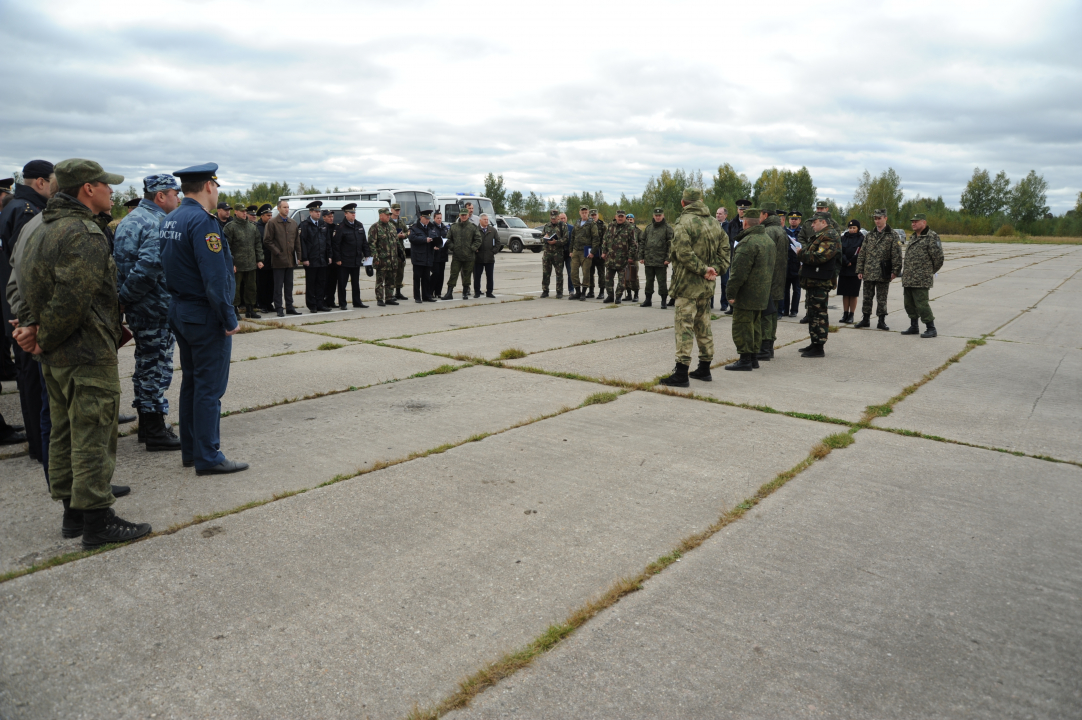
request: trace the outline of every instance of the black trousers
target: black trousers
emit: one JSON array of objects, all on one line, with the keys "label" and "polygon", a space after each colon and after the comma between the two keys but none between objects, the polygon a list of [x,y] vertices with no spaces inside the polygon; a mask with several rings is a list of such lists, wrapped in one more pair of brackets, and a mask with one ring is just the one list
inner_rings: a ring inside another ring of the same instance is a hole
[{"label": "black trousers", "polygon": [[315,311],[323,307],[324,303],[325,285],[329,268],[325,267],[315,267],[309,266],[305,268],[305,288],[306,306],[311,311]]},{"label": "black trousers", "polygon": [[38,363],[33,360],[31,354],[24,352],[16,343],[13,348],[22,415],[28,444],[28,454],[32,459],[41,461],[42,456],[41,428],[42,398],[43,386]]},{"label": "black trousers", "polygon": [[[798,275],[787,275],[784,286],[784,292],[782,302],[778,310],[781,314],[787,312],[794,315],[798,311],[801,295],[801,289]],[[792,288],[792,292],[790,294],[790,288]]]},{"label": "black trousers", "polygon": [[484,272],[487,278],[486,293],[492,295],[494,287],[493,280],[494,262],[485,263],[475,262],[473,272],[474,277],[473,282],[475,295],[480,294],[480,287],[482,272]]},{"label": "black trousers", "polygon": [[590,270],[588,288],[593,290],[594,286],[594,277],[596,272],[597,278],[597,287],[603,289],[605,284],[605,262],[595,250]]},{"label": "black trousers", "polygon": [[338,297],[341,302],[336,301],[336,295],[338,291],[339,279],[341,272],[341,267],[335,264],[328,266],[324,287],[323,306],[329,308],[335,308],[344,303],[344,295]]},{"label": "black trousers", "polygon": [[283,309],[283,298],[285,309],[293,310],[294,306],[293,295],[293,268],[273,268],[273,300],[275,311]]},{"label": "black trousers", "polygon": [[256,274],[257,292],[257,305],[262,308],[269,308],[273,306],[274,288],[274,271],[267,262],[262,269],[258,269]]},{"label": "black trousers", "polygon": [[422,300],[432,297],[432,293],[431,274],[432,268],[428,266],[415,265],[412,266],[413,286],[413,296],[415,300]]},{"label": "black trousers", "polygon": [[440,262],[436,261],[431,268],[430,285],[435,291],[436,296],[440,295],[445,283],[446,262]]},{"label": "black trousers", "polygon": [[346,291],[346,287],[347,281],[351,282],[352,294],[352,303],[354,307],[359,306],[362,302],[360,293],[359,280],[360,267],[347,267],[343,265],[338,267],[339,271],[338,280],[338,295],[340,306],[345,305]]}]

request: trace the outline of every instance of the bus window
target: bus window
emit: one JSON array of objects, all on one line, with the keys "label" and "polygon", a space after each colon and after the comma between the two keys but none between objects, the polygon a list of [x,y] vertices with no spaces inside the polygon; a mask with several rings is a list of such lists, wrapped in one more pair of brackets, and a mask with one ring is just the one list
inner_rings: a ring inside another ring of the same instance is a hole
[{"label": "bus window", "polygon": [[395,201],[401,205],[401,216],[407,224],[412,224],[416,222],[418,217],[418,213],[416,193],[412,192],[398,192],[394,194]]},{"label": "bus window", "polygon": [[495,215],[492,203],[486,199],[474,199],[475,207],[475,213],[478,217],[482,214],[487,214],[491,219]]}]

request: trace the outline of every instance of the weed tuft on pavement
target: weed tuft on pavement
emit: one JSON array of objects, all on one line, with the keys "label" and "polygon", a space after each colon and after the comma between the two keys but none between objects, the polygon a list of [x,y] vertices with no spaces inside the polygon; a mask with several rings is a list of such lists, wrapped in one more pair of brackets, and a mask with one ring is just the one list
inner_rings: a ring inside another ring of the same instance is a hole
[{"label": "weed tuft on pavement", "polygon": [[517,348],[507,348],[500,352],[499,357],[502,360],[506,360],[517,359],[525,357],[527,354],[524,350]]}]

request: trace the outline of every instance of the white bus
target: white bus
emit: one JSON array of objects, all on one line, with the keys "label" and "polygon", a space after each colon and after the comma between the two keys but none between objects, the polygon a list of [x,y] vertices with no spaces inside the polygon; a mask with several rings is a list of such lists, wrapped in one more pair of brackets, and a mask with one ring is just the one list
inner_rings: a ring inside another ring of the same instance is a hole
[{"label": "white bus", "polygon": [[[384,205],[401,204],[401,217],[409,226],[418,221],[420,210],[437,210],[436,197],[431,191],[415,188],[382,188],[377,190],[354,190],[337,192],[287,196],[281,196],[278,200],[287,200],[290,204],[290,212],[293,216],[298,209],[304,210],[306,205],[314,200],[320,200],[337,211],[343,204],[353,202],[374,201]],[[340,221],[341,211],[336,213],[336,222]],[[409,250],[409,243],[407,239],[404,246]],[[307,217],[307,213],[300,216]]]},{"label": "white bus", "polygon": [[452,223],[457,221],[460,208],[465,206],[466,202],[472,202],[474,207],[474,218],[475,222],[482,214],[487,214],[493,223],[495,219],[495,213],[490,199],[471,193],[457,193],[453,194],[441,194],[436,197],[436,206],[443,214],[443,222]]}]

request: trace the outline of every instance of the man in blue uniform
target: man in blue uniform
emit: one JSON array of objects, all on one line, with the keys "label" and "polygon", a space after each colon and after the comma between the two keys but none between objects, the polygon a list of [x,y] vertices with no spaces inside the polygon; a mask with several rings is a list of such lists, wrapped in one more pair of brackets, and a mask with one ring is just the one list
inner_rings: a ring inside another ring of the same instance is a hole
[{"label": "man in blue uniform", "polygon": [[168,320],[175,334],[180,355],[182,374],[179,416],[182,460],[185,467],[195,466],[198,475],[230,473],[248,469],[248,463],[227,460],[220,450],[220,402],[228,383],[232,336],[238,331],[239,325],[233,304],[235,289],[232,258],[228,245],[221,236],[218,220],[213,214],[218,199],[217,164],[208,163],[173,172],[180,180],[184,198],[179,207],[162,220],[160,234],[162,264],[170,297]]}]

